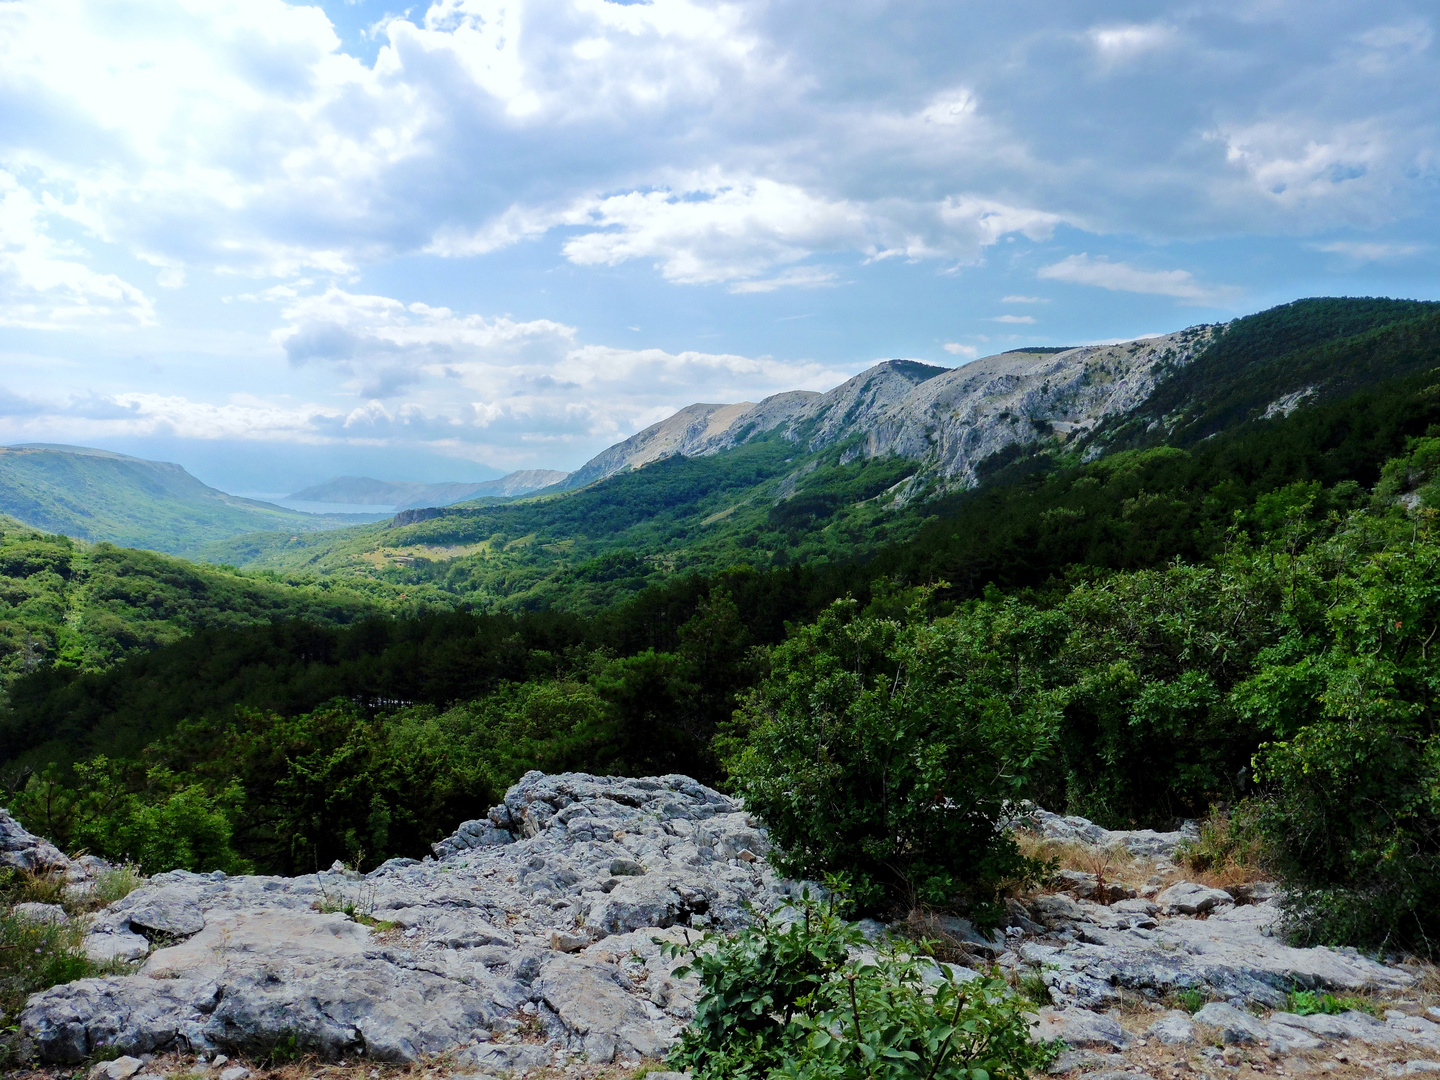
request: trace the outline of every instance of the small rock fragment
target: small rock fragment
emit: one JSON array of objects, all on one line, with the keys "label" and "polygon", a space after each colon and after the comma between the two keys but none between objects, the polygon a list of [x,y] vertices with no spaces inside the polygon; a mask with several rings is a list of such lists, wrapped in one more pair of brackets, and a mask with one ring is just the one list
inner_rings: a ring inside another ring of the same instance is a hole
[{"label": "small rock fragment", "polygon": [[555,930],[550,933],[550,942],[552,949],[565,953],[572,953],[580,950],[589,944],[588,937],[559,930]]}]

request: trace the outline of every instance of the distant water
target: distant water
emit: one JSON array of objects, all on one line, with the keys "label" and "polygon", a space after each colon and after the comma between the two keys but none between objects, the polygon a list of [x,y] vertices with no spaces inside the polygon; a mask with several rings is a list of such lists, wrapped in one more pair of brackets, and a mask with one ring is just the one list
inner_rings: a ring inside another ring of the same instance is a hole
[{"label": "distant water", "polygon": [[280,495],[264,493],[237,493],[239,497],[266,502],[296,511],[322,515],[337,514],[363,514],[373,516],[389,516],[397,512],[398,507],[391,505],[318,502],[292,500]]}]

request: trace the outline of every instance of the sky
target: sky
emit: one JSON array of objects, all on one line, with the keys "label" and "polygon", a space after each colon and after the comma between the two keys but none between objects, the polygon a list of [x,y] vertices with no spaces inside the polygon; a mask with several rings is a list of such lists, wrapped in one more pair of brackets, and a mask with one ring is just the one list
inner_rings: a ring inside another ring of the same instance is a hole
[{"label": "sky", "polygon": [[809,0],[435,0],[330,0],[314,6],[271,0],[0,0],[0,443],[74,443],[178,462],[226,491],[282,493],[341,473],[402,480],[480,480],[521,468],[574,469],[601,449],[693,402],[753,401],[785,389],[828,389],[883,358],[904,357],[950,366],[1010,348],[1125,339],[1224,320],[1308,295],[1440,296],[1440,15],[1433,2],[1270,0],[1235,3]]}]

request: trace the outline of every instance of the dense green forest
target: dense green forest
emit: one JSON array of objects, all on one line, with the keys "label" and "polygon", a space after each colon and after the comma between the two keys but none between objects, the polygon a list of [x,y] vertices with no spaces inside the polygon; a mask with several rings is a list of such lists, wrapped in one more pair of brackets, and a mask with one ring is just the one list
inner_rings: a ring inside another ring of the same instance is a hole
[{"label": "dense green forest", "polygon": [[[880,910],[909,897],[986,916],[1001,889],[1036,872],[992,825],[1017,797],[1108,824],[1160,826],[1228,804],[1288,885],[1293,930],[1302,937],[1428,951],[1440,928],[1440,738],[1433,704],[1440,682],[1435,640],[1440,614],[1440,364],[1432,307],[1314,302],[1240,321],[1257,365],[1285,356],[1303,378],[1322,355],[1334,379],[1293,411],[1263,409],[1274,386],[1225,413],[1217,431],[1182,423],[1168,444],[1114,429],[1124,448],[1086,461],[1084,448],[1004,462],[984,488],[923,503],[902,538],[854,557],[754,563],[668,576],[602,606],[593,594],[572,608],[433,610],[346,622],[337,612],[267,624],[214,626],[114,664],[43,663],[15,678],[0,716],[0,757],[16,814],[60,843],[161,866],[305,872],[341,859],[370,865],[392,855],[418,856],[462,819],[479,815],[526,769],[685,773],[738,790],[770,825],[788,870],[809,875],[846,869],[863,904]],[[1216,372],[1246,377],[1232,353],[1201,356]],[[759,475],[780,444],[756,443],[751,461]],[[464,514],[417,523],[438,531],[474,523]],[[601,510],[645,525],[644,513],[621,502]]]},{"label": "dense green forest", "polygon": [[123,658],[143,654],[206,628],[269,625],[276,621],[303,619],[323,625],[340,625],[383,612],[414,612],[421,606],[403,597],[403,590],[376,581],[288,583],[272,573],[247,574],[150,552],[73,540],[0,518],[0,691],[31,672],[43,679],[104,670]]}]

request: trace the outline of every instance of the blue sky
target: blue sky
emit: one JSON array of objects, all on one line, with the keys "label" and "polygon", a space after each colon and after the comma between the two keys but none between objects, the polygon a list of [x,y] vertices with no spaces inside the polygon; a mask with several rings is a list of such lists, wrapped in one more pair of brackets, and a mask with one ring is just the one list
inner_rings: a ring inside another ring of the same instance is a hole
[{"label": "blue sky", "polygon": [[521,467],[574,468],[600,449],[694,401],[752,400],[790,388],[825,389],[887,356],[954,364],[1019,345],[1115,340],[1226,319],[1306,295],[1440,296],[1440,64],[1431,3],[970,3],[450,0],[407,7],[369,0],[305,6],[270,0],[0,0],[0,442],[77,442],[175,460],[227,490],[280,492],[342,472],[425,480],[483,478]]}]

